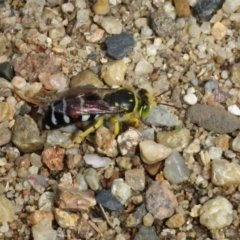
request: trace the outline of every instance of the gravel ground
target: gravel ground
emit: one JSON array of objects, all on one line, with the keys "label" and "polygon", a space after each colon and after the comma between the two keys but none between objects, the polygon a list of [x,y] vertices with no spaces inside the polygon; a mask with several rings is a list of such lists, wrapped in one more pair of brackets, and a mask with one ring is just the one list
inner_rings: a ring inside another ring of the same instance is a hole
[{"label": "gravel ground", "polygon": [[[153,240],[164,239],[191,240],[222,239],[240,240],[240,131],[240,91],[240,35],[239,31],[240,15],[240,0],[142,0],[137,1],[117,0],[65,0],[6,0],[0,2],[0,190],[0,239],[17,239],[52,240],[56,239]],[[85,85],[114,88],[120,87],[134,92],[142,88],[147,90],[150,96],[155,96],[157,104],[153,106],[149,115],[141,119],[137,127],[132,123],[126,122],[121,124],[121,131],[117,137],[113,133],[113,126],[107,118],[103,125],[83,140],[76,142],[80,129],[73,125],[48,131],[42,130],[41,119],[47,110],[49,103],[62,97],[62,91]]]}]

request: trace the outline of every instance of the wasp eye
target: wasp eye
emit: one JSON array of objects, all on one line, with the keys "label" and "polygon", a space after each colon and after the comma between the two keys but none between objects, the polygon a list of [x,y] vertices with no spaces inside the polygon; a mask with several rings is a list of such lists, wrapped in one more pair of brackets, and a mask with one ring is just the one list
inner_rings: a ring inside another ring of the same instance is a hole
[{"label": "wasp eye", "polygon": [[145,106],[141,106],[138,112],[139,112],[139,116],[142,118],[147,117],[149,115],[150,111],[150,106],[148,105],[143,105]]}]

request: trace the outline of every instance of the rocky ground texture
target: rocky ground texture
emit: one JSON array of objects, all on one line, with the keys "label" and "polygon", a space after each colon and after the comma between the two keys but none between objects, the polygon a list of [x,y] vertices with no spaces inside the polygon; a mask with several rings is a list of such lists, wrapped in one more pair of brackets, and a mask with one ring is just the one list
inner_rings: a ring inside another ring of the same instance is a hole
[{"label": "rocky ground texture", "polygon": [[[240,90],[240,0],[234,0],[95,0],[26,0],[0,1],[0,210],[0,239],[18,239],[51,240],[58,239],[151,240],[166,239],[189,240],[224,239],[235,240],[240,239]],[[52,131],[42,131],[39,122],[49,101],[59,91],[89,84],[99,87],[119,87],[135,90],[142,88],[147,89],[151,96],[157,96],[157,104],[137,128],[124,124],[118,137],[114,136],[108,121],[80,144],[76,144],[71,140],[79,130],[75,125]],[[164,106],[164,102],[175,107]]]}]

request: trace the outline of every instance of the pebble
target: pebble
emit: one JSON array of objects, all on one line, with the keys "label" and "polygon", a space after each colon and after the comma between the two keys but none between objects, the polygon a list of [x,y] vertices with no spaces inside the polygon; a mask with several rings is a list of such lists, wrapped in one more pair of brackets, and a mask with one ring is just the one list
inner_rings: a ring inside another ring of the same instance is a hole
[{"label": "pebble", "polygon": [[52,148],[48,148],[43,150],[42,155],[42,160],[43,162],[50,170],[55,171],[60,171],[62,170],[64,166],[63,161],[65,153],[65,150],[61,148],[57,148],[53,147]]},{"label": "pebble", "polygon": [[240,152],[240,132],[239,132],[232,142],[232,150],[237,151],[235,152]]},{"label": "pebble", "polygon": [[0,102],[0,113],[1,111],[0,119],[0,123],[7,121],[11,121],[12,120],[15,113],[13,106],[7,102]]},{"label": "pebble", "polygon": [[113,17],[104,17],[101,22],[100,24],[103,29],[109,34],[115,34],[113,35],[120,34],[122,31],[122,23],[120,19]]},{"label": "pebble", "polygon": [[138,145],[139,145],[139,142],[142,141],[143,138],[140,132],[133,128],[129,128],[128,130],[118,135],[117,140],[119,150],[122,156],[127,156],[129,157],[134,156]]},{"label": "pebble", "polygon": [[137,191],[143,191],[145,187],[146,182],[145,178],[144,169],[132,169],[125,171],[125,179],[126,183],[130,186],[132,190]]},{"label": "pebble", "polygon": [[228,187],[240,183],[240,165],[234,162],[230,162],[226,160],[221,159],[217,159],[212,161],[212,183],[217,186],[221,186]]},{"label": "pebble", "polygon": [[1,77],[0,78],[0,88],[6,89],[4,88],[13,89],[12,80],[11,83],[7,80]]},{"label": "pebble", "polygon": [[240,63],[236,63],[232,66],[231,73],[231,79],[232,83],[238,85],[236,86],[240,86]]},{"label": "pebble", "polygon": [[143,162],[147,164],[151,164],[156,163],[165,159],[172,153],[172,149],[165,146],[161,144],[155,142],[151,140],[143,140],[139,145],[140,155]]},{"label": "pebble", "polygon": [[214,0],[210,1],[206,0],[199,0],[195,6],[193,8],[193,13],[196,18],[198,18],[198,20],[202,22],[206,21],[206,22],[210,20],[213,15],[221,8],[225,0]]},{"label": "pebble", "polygon": [[190,120],[192,122],[197,124],[205,129],[209,131],[213,131],[216,133],[227,133],[232,132],[239,128],[240,127],[240,123],[238,118],[232,114],[220,107],[216,107],[205,105],[200,104],[196,104],[196,105],[190,107],[187,112],[187,116]]},{"label": "pebble", "polygon": [[25,177],[26,179],[27,177],[28,181],[35,191],[37,191],[37,192],[42,194],[45,190],[45,189],[48,185],[48,178],[44,176],[37,174],[31,174],[33,175],[29,175]]},{"label": "pebble", "polygon": [[77,12],[77,20],[74,26],[73,30],[75,30],[79,28],[85,24],[87,24],[90,20],[90,16],[91,12],[90,9],[83,9],[83,8],[80,4],[80,8]]},{"label": "pebble", "polygon": [[226,35],[227,31],[227,27],[220,22],[216,22],[213,26],[211,32],[212,36],[217,40],[222,40]]},{"label": "pebble", "polygon": [[199,26],[197,25],[199,24],[194,23],[192,24],[191,24],[188,30],[189,35],[194,38],[199,38],[201,33],[201,30]]},{"label": "pebble", "polygon": [[11,81],[12,80],[14,76],[14,72],[11,62],[2,62],[4,63],[0,63],[0,77],[5,79],[9,81]]},{"label": "pebble", "polygon": [[210,80],[206,82],[204,86],[204,88],[205,92],[212,91],[218,88],[218,85],[216,81],[214,80]]},{"label": "pebble", "polygon": [[95,154],[85,154],[83,157],[83,158],[86,163],[86,164],[90,165],[94,168],[99,168],[108,166],[111,162],[111,159],[107,157],[100,157],[99,155]]},{"label": "pebble", "polygon": [[185,95],[184,95],[183,99],[185,103],[189,104],[190,105],[195,105],[196,104],[198,100],[196,95],[192,93],[190,93]]},{"label": "pebble", "polygon": [[99,177],[95,169],[91,168],[89,168],[84,171],[84,176],[85,180],[89,187],[90,188],[94,191],[98,190],[99,188]]},{"label": "pebble", "polygon": [[18,116],[16,119],[15,124],[12,131],[12,142],[18,147],[20,151],[25,152],[35,152],[42,149],[43,147],[43,141],[41,137],[40,139],[40,133],[37,125],[33,119],[27,115],[23,115],[25,116]]},{"label": "pebble", "polygon": [[146,25],[147,26],[142,26],[141,29],[141,37],[146,38],[150,37],[151,35],[152,37],[153,32],[151,28],[150,28]]},{"label": "pebble", "polygon": [[64,134],[59,130],[54,130],[50,131],[47,131],[46,136],[47,134],[46,139],[46,146],[51,147],[60,146],[64,145],[63,146],[71,143],[71,140]]},{"label": "pebble", "polygon": [[49,37],[54,41],[55,40],[59,40],[63,38],[66,34],[65,29],[64,27],[55,27],[57,28],[50,29],[48,35],[49,33]]},{"label": "pebble", "polygon": [[134,240],[142,240],[144,239],[159,240],[159,238],[156,233],[155,230],[155,228],[153,227],[144,226],[140,226],[138,232],[134,238]]},{"label": "pebble", "polygon": [[153,68],[152,64],[151,64],[145,59],[143,58],[136,64],[135,69],[135,75],[139,76],[148,74],[153,72]]},{"label": "pebble", "polygon": [[[93,43],[99,42],[103,37],[105,32],[105,31],[99,28],[95,28],[97,29],[91,29],[91,32],[85,32],[84,35],[87,41]],[[91,56],[90,54],[89,58]],[[94,57],[93,61],[95,59]]]},{"label": "pebble", "polygon": [[109,0],[98,0],[94,3],[96,4],[93,4],[92,8],[95,14],[104,15],[108,13],[110,9]]},{"label": "pebble", "polygon": [[183,128],[181,129],[177,129],[172,131],[168,131],[158,132],[157,135],[157,142],[164,145],[165,146],[170,148],[175,149],[180,152],[189,145],[190,141],[191,141],[191,137],[189,129]]},{"label": "pebble", "polygon": [[158,162],[153,164],[148,164],[144,166],[147,173],[151,175],[151,176],[155,176],[159,171],[162,165],[163,165],[163,161]]},{"label": "pebble", "polygon": [[0,137],[1,135],[0,142],[0,146],[2,146],[10,142],[11,138],[12,135],[10,130],[8,129],[10,128],[5,128],[1,127],[0,130]]},{"label": "pebble", "polygon": [[96,201],[93,195],[92,191],[89,190],[83,191],[77,188],[72,188],[74,187],[68,186],[58,185],[58,191],[56,196],[55,197],[55,203],[57,204],[58,208],[69,211],[89,211],[89,208],[93,207],[96,205]]},{"label": "pebble", "polygon": [[105,43],[107,47],[107,54],[114,59],[121,59],[125,57],[130,51],[133,47],[135,43],[135,41],[133,35],[129,33],[123,32],[119,34],[111,37],[107,37],[105,41]]},{"label": "pebble", "polygon": [[88,188],[88,186],[86,182],[83,174],[79,173],[76,175],[76,179],[75,177],[76,183],[77,183],[80,190],[87,190]]},{"label": "pebble", "polygon": [[184,149],[184,153],[186,153],[192,155],[196,154],[196,153],[200,152],[201,148],[200,144],[200,140],[196,138],[192,141],[194,142],[192,142]]},{"label": "pebble", "polygon": [[157,127],[160,126],[167,126],[172,127],[178,125],[182,124],[181,123],[172,113],[170,113],[166,107],[158,106],[154,106],[151,110],[150,114],[145,118],[142,119],[144,123],[151,126],[152,125]]},{"label": "pebble", "polygon": [[151,213],[147,213],[143,218],[143,222],[144,226],[152,226],[152,225],[154,221],[153,215]]},{"label": "pebble", "polygon": [[151,26],[154,32],[160,37],[164,37],[168,36],[170,37],[174,36],[175,32],[176,32],[176,28],[174,19],[165,13],[164,12],[156,11],[151,14],[150,19]]},{"label": "pebble", "polygon": [[222,10],[226,13],[231,14],[235,12],[239,8],[240,4],[240,2],[237,0],[227,0],[223,3]]},{"label": "pebble", "polygon": [[69,13],[73,12],[74,8],[74,5],[70,2],[66,3],[65,3],[61,5],[62,11],[65,13]]},{"label": "pebble", "polygon": [[140,205],[142,206],[137,207],[136,211],[134,213],[130,213],[127,218],[125,222],[125,226],[128,227],[132,228],[137,226],[142,223],[142,220],[143,218],[147,213],[146,209],[145,204]]},{"label": "pebble", "polygon": [[218,147],[211,146],[208,151],[208,152],[210,159],[214,160],[215,159],[220,159],[222,157],[222,153],[223,153],[222,149]]},{"label": "pebble", "polygon": [[129,157],[118,157],[116,160],[118,167],[123,168],[121,169],[127,170],[132,168],[131,158]]},{"label": "pebble", "polygon": [[124,182],[124,180],[119,178],[120,179],[115,179],[112,184],[111,188],[111,192],[114,197],[123,205],[124,205],[131,196],[131,189],[129,185]]},{"label": "pebble", "polygon": [[113,196],[110,191],[103,189],[97,194],[96,199],[97,203],[101,204],[104,207],[110,210],[115,211],[122,211],[124,208],[122,204],[114,197]]},{"label": "pebble", "polygon": [[47,211],[52,211],[53,205],[54,205],[54,201],[55,193],[48,191],[46,191],[42,194],[41,195],[38,200],[38,207],[40,210]]},{"label": "pebble", "polygon": [[200,210],[200,223],[206,227],[210,230],[223,228],[228,226],[232,223],[233,219],[233,212],[232,208],[233,208],[232,204],[225,198],[221,196],[217,196],[217,197],[206,202],[204,204]]},{"label": "pebble", "polygon": [[118,154],[119,153],[117,145],[117,141],[116,141],[114,133],[109,129],[103,126],[101,126],[96,130],[94,140],[96,151],[100,154],[105,155],[109,157],[116,157]]},{"label": "pebble", "polygon": [[235,104],[233,105],[228,106],[228,111],[233,114],[237,116],[240,116],[240,111],[239,107]]},{"label": "pebble", "polygon": [[53,240],[57,239],[57,231],[52,228],[52,221],[49,217],[45,218],[41,221],[32,227],[32,233],[34,240]]},{"label": "pebble", "polygon": [[155,137],[155,133],[153,128],[149,128],[141,130],[141,133],[144,139],[154,140]]},{"label": "pebble", "polygon": [[56,208],[55,207],[54,212],[55,219],[60,227],[64,228],[75,227],[78,223],[80,217],[79,214],[71,213],[69,213],[63,210]]},{"label": "pebble", "polygon": [[71,78],[70,85],[71,88],[77,87],[81,86],[92,85],[95,87],[103,87],[103,83],[98,77],[98,76],[91,71],[89,70],[84,70]]},{"label": "pebble", "polygon": [[171,155],[165,160],[164,173],[165,178],[169,181],[174,184],[177,184],[187,180],[189,178],[190,174],[190,172],[187,165],[186,165],[185,161],[181,155],[175,150],[173,150]]},{"label": "pebble", "polygon": [[146,46],[146,50],[147,56],[155,56],[157,54],[158,46],[157,46],[153,44],[150,44]]},{"label": "pebble", "polygon": [[187,0],[174,0],[175,9],[178,17],[187,17],[191,15],[191,9],[190,11],[189,1]]},{"label": "pebble", "polygon": [[54,218],[52,213],[51,212],[47,212],[39,210],[37,210],[33,212],[27,217],[27,220],[30,225],[34,225],[38,223],[44,219],[44,218],[48,218],[52,220],[54,219],[52,218]]},{"label": "pebble", "polygon": [[185,222],[185,219],[183,215],[179,213],[177,213],[175,214],[166,221],[166,225],[170,228],[179,228],[183,226]]},{"label": "pebble", "polygon": [[101,70],[101,76],[104,80],[105,83],[110,86],[114,86],[115,85],[120,86],[123,84],[125,75],[127,68],[127,67],[124,62],[125,61],[119,60],[117,60],[115,61],[103,64]]},{"label": "pebble", "polygon": [[178,204],[177,200],[174,194],[169,188],[170,184],[166,181],[159,182],[157,181],[153,181],[149,188],[147,189],[146,194],[146,207],[147,209],[154,217],[156,219],[162,220],[172,216]]},{"label": "pebble", "polygon": [[2,214],[1,212],[0,219],[0,223],[7,222],[12,222],[14,220],[15,212],[15,207],[9,199],[2,195],[0,195],[0,207]]},{"label": "pebble", "polygon": [[236,157],[236,153],[232,152],[234,151],[228,150],[224,152],[224,156],[229,159],[235,158]]},{"label": "pebble", "polygon": [[148,19],[145,17],[139,17],[141,18],[137,18],[134,22],[135,27],[139,29],[140,29],[144,26],[147,26],[148,22]]}]

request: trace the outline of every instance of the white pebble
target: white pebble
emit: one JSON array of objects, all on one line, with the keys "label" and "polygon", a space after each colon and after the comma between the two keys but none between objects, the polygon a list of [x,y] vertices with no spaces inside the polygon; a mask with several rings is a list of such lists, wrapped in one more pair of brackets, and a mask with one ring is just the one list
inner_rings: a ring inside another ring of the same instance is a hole
[{"label": "white pebble", "polygon": [[69,12],[73,12],[74,8],[74,5],[73,4],[69,2],[70,3],[66,3],[62,4],[62,11],[65,13]]},{"label": "white pebble", "polygon": [[240,116],[240,111],[239,107],[235,104],[234,105],[230,105],[228,108],[228,111],[233,114],[239,116]]},{"label": "white pebble", "polygon": [[131,197],[131,190],[130,186],[123,181],[123,179],[119,178],[120,179],[115,179],[112,184],[111,191],[112,195],[122,203],[120,204],[125,204],[127,200]]},{"label": "white pebble", "polygon": [[232,13],[236,11],[240,5],[240,2],[237,0],[233,1],[235,0],[226,0],[223,5],[222,8],[224,12],[228,13]]},{"label": "white pebble", "polygon": [[106,167],[107,166],[111,163],[111,159],[107,157],[101,157],[95,154],[85,154],[83,158],[86,163],[86,164],[90,165],[94,168]]},{"label": "white pebble", "polygon": [[122,31],[122,25],[121,20],[114,17],[104,17],[102,20],[101,25],[105,30],[107,33],[112,34],[120,34]]},{"label": "white pebble", "polygon": [[196,104],[198,99],[197,98],[195,94],[192,93],[190,94],[185,95],[183,99],[184,99],[184,100],[187,104],[192,105]]},{"label": "white pebble", "polygon": [[148,56],[155,56],[157,52],[158,47],[152,44],[148,45],[147,44],[146,51]]},{"label": "white pebble", "polygon": [[188,31],[190,36],[195,38],[199,38],[200,36],[201,31],[198,25],[197,24],[193,24],[189,27]]},{"label": "white pebble", "polygon": [[223,79],[227,79],[229,76],[229,71],[225,70],[223,70],[221,74],[221,76]]},{"label": "white pebble", "polygon": [[153,33],[152,29],[151,29],[146,25],[147,26],[143,26],[141,29],[141,36],[144,37],[150,37]]},{"label": "white pebble", "polygon": [[137,64],[135,68],[135,75],[139,76],[142,75],[148,74],[152,72],[153,71],[153,67],[149,62],[144,59],[141,59]]},{"label": "white pebble", "polygon": [[190,87],[187,91],[187,94],[194,94],[195,92],[195,88],[194,87]]},{"label": "white pebble", "polygon": [[223,152],[221,148],[212,146],[213,147],[210,147],[208,152],[209,154],[210,159],[214,160],[215,159],[220,159],[222,156],[222,152]]}]

